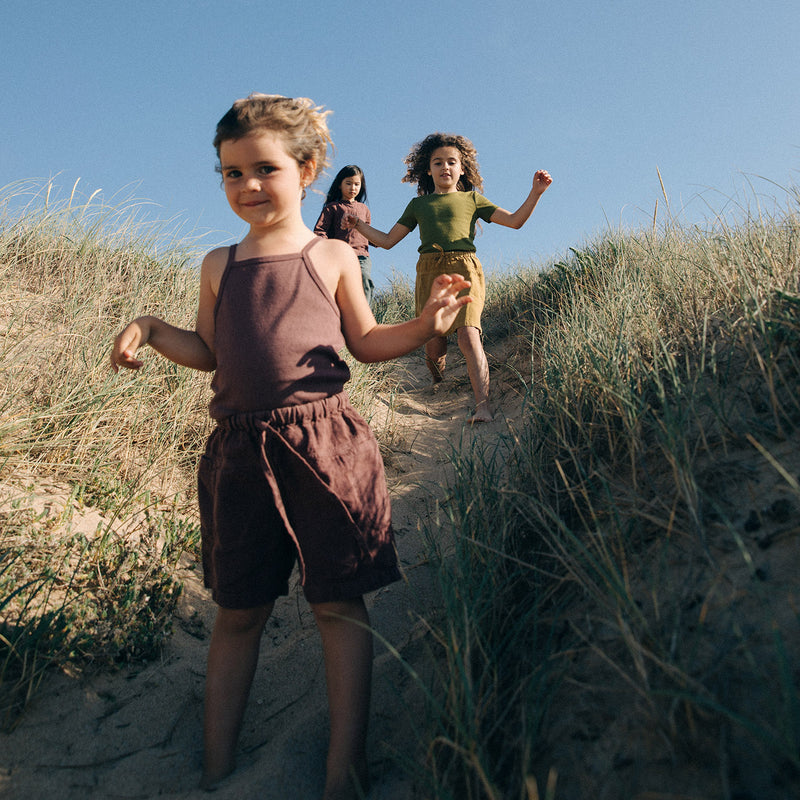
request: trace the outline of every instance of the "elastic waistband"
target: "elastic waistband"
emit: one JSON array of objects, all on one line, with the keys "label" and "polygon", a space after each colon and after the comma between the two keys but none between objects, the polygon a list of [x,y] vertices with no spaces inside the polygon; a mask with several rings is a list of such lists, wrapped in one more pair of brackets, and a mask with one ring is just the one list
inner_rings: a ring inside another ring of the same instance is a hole
[{"label": "elastic waistband", "polygon": [[222,419],[218,420],[218,427],[228,430],[262,431],[267,427],[279,428],[288,425],[331,416],[351,407],[349,397],[346,392],[341,392],[334,395],[311,402],[273,409],[261,412],[251,412],[235,414]]},{"label": "elastic waistband", "polygon": [[480,265],[480,262],[475,251],[462,251],[441,251],[420,254],[417,264],[417,271],[438,271],[445,272],[449,271],[449,265],[466,265],[473,264]]},{"label": "elastic waistband", "polygon": [[455,250],[445,251],[437,246],[436,251],[420,253],[418,258],[427,260],[434,259],[455,260],[464,258],[466,256],[475,256],[477,251],[471,250]]}]

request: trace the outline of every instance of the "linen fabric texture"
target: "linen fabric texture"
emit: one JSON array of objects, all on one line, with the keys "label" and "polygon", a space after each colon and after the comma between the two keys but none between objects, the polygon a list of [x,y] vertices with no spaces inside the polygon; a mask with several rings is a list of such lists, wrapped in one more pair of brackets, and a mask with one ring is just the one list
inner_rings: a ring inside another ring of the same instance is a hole
[{"label": "linen fabric texture", "polygon": [[313,231],[317,235],[323,238],[338,239],[347,242],[359,256],[367,256],[369,251],[369,240],[354,228],[345,228],[342,221],[346,215],[353,215],[367,224],[371,224],[371,215],[369,207],[364,203],[357,201],[350,202],[340,201],[333,201],[324,205]]},{"label": "linen fabric texture", "polygon": [[237,413],[256,412],[322,399],[341,392],[350,375],[349,367],[338,354],[345,346],[338,306],[314,268],[309,253],[320,240],[312,238],[301,253],[236,261],[236,245],[230,248],[227,264],[221,279],[214,311],[217,367],[211,386],[214,394],[209,407],[211,417],[218,420]]},{"label": "linen fabric texture", "polygon": [[351,405],[343,388],[350,371],[337,352],[344,346],[339,309],[316,270],[309,252],[320,240],[315,236],[298,254],[235,261],[236,247],[231,247],[214,309],[217,368],[212,384],[214,395],[208,408],[216,423],[197,471],[205,583],[217,603],[226,608],[249,608],[267,603],[288,591],[288,579],[297,560],[306,599],[315,603],[353,598],[399,579],[388,494],[380,451],[370,428]]},{"label": "linen fabric texture", "polygon": [[263,605],[288,592],[290,576],[297,560],[304,593],[310,603],[351,599],[400,579],[391,524],[390,502],[378,445],[369,427],[343,394],[311,403],[279,409],[263,415],[239,414],[222,421],[211,435],[200,464],[198,482],[205,584],[218,604],[226,608],[249,608]]},{"label": "linen fabric texture", "polygon": [[423,253],[419,257],[416,269],[415,294],[416,315],[419,316],[429,296],[435,278],[442,274],[459,274],[471,282],[470,287],[460,292],[459,296],[469,295],[473,301],[461,308],[445,336],[449,335],[461,327],[468,326],[474,327],[481,331],[481,317],[485,302],[485,279],[481,264],[475,253],[462,251]]},{"label": "linen fabric texture", "polygon": [[474,239],[478,220],[489,222],[494,212],[498,207],[476,191],[464,192],[458,191],[445,194],[432,194],[415,197],[410,202],[397,222],[412,231],[419,225],[420,245],[417,252],[424,253],[433,253],[439,248],[444,251],[462,251],[475,252]]}]

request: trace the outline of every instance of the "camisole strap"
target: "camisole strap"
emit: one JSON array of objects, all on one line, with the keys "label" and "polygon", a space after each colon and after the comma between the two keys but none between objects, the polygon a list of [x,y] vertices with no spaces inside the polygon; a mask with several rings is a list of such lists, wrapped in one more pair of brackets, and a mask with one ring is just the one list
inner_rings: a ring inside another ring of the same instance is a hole
[{"label": "camisole strap", "polygon": [[323,238],[315,235],[304,247],[301,252],[301,255],[306,255],[310,249],[316,245],[319,241]]}]

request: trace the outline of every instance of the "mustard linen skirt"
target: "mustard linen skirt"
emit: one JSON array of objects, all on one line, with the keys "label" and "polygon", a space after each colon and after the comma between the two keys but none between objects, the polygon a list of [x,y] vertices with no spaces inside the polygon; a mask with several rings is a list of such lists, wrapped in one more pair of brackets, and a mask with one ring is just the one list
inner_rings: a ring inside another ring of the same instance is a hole
[{"label": "mustard linen skirt", "polygon": [[465,326],[474,327],[481,331],[481,316],[485,301],[485,281],[481,263],[474,252],[462,251],[435,252],[420,254],[417,266],[415,293],[416,316],[420,314],[429,297],[434,279],[440,274],[459,274],[471,282],[470,288],[462,291],[459,296],[469,295],[473,300],[459,311],[455,321],[446,334],[448,335]]}]

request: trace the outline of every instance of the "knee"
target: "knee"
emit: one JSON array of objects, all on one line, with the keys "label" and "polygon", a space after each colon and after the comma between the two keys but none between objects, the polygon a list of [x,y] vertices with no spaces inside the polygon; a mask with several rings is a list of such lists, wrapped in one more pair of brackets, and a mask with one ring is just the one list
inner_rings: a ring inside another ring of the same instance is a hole
[{"label": "knee", "polygon": [[215,622],[215,632],[233,636],[260,635],[263,628],[273,608],[273,603],[266,606],[247,609],[229,609],[219,608],[217,614]]},{"label": "knee", "polygon": [[322,626],[347,622],[368,623],[368,617],[363,598],[359,597],[351,600],[310,604],[317,625]]},{"label": "knee", "polygon": [[465,326],[458,329],[457,334],[457,339],[459,347],[466,356],[469,353],[478,351],[481,347],[480,333],[477,328],[470,326]]}]

